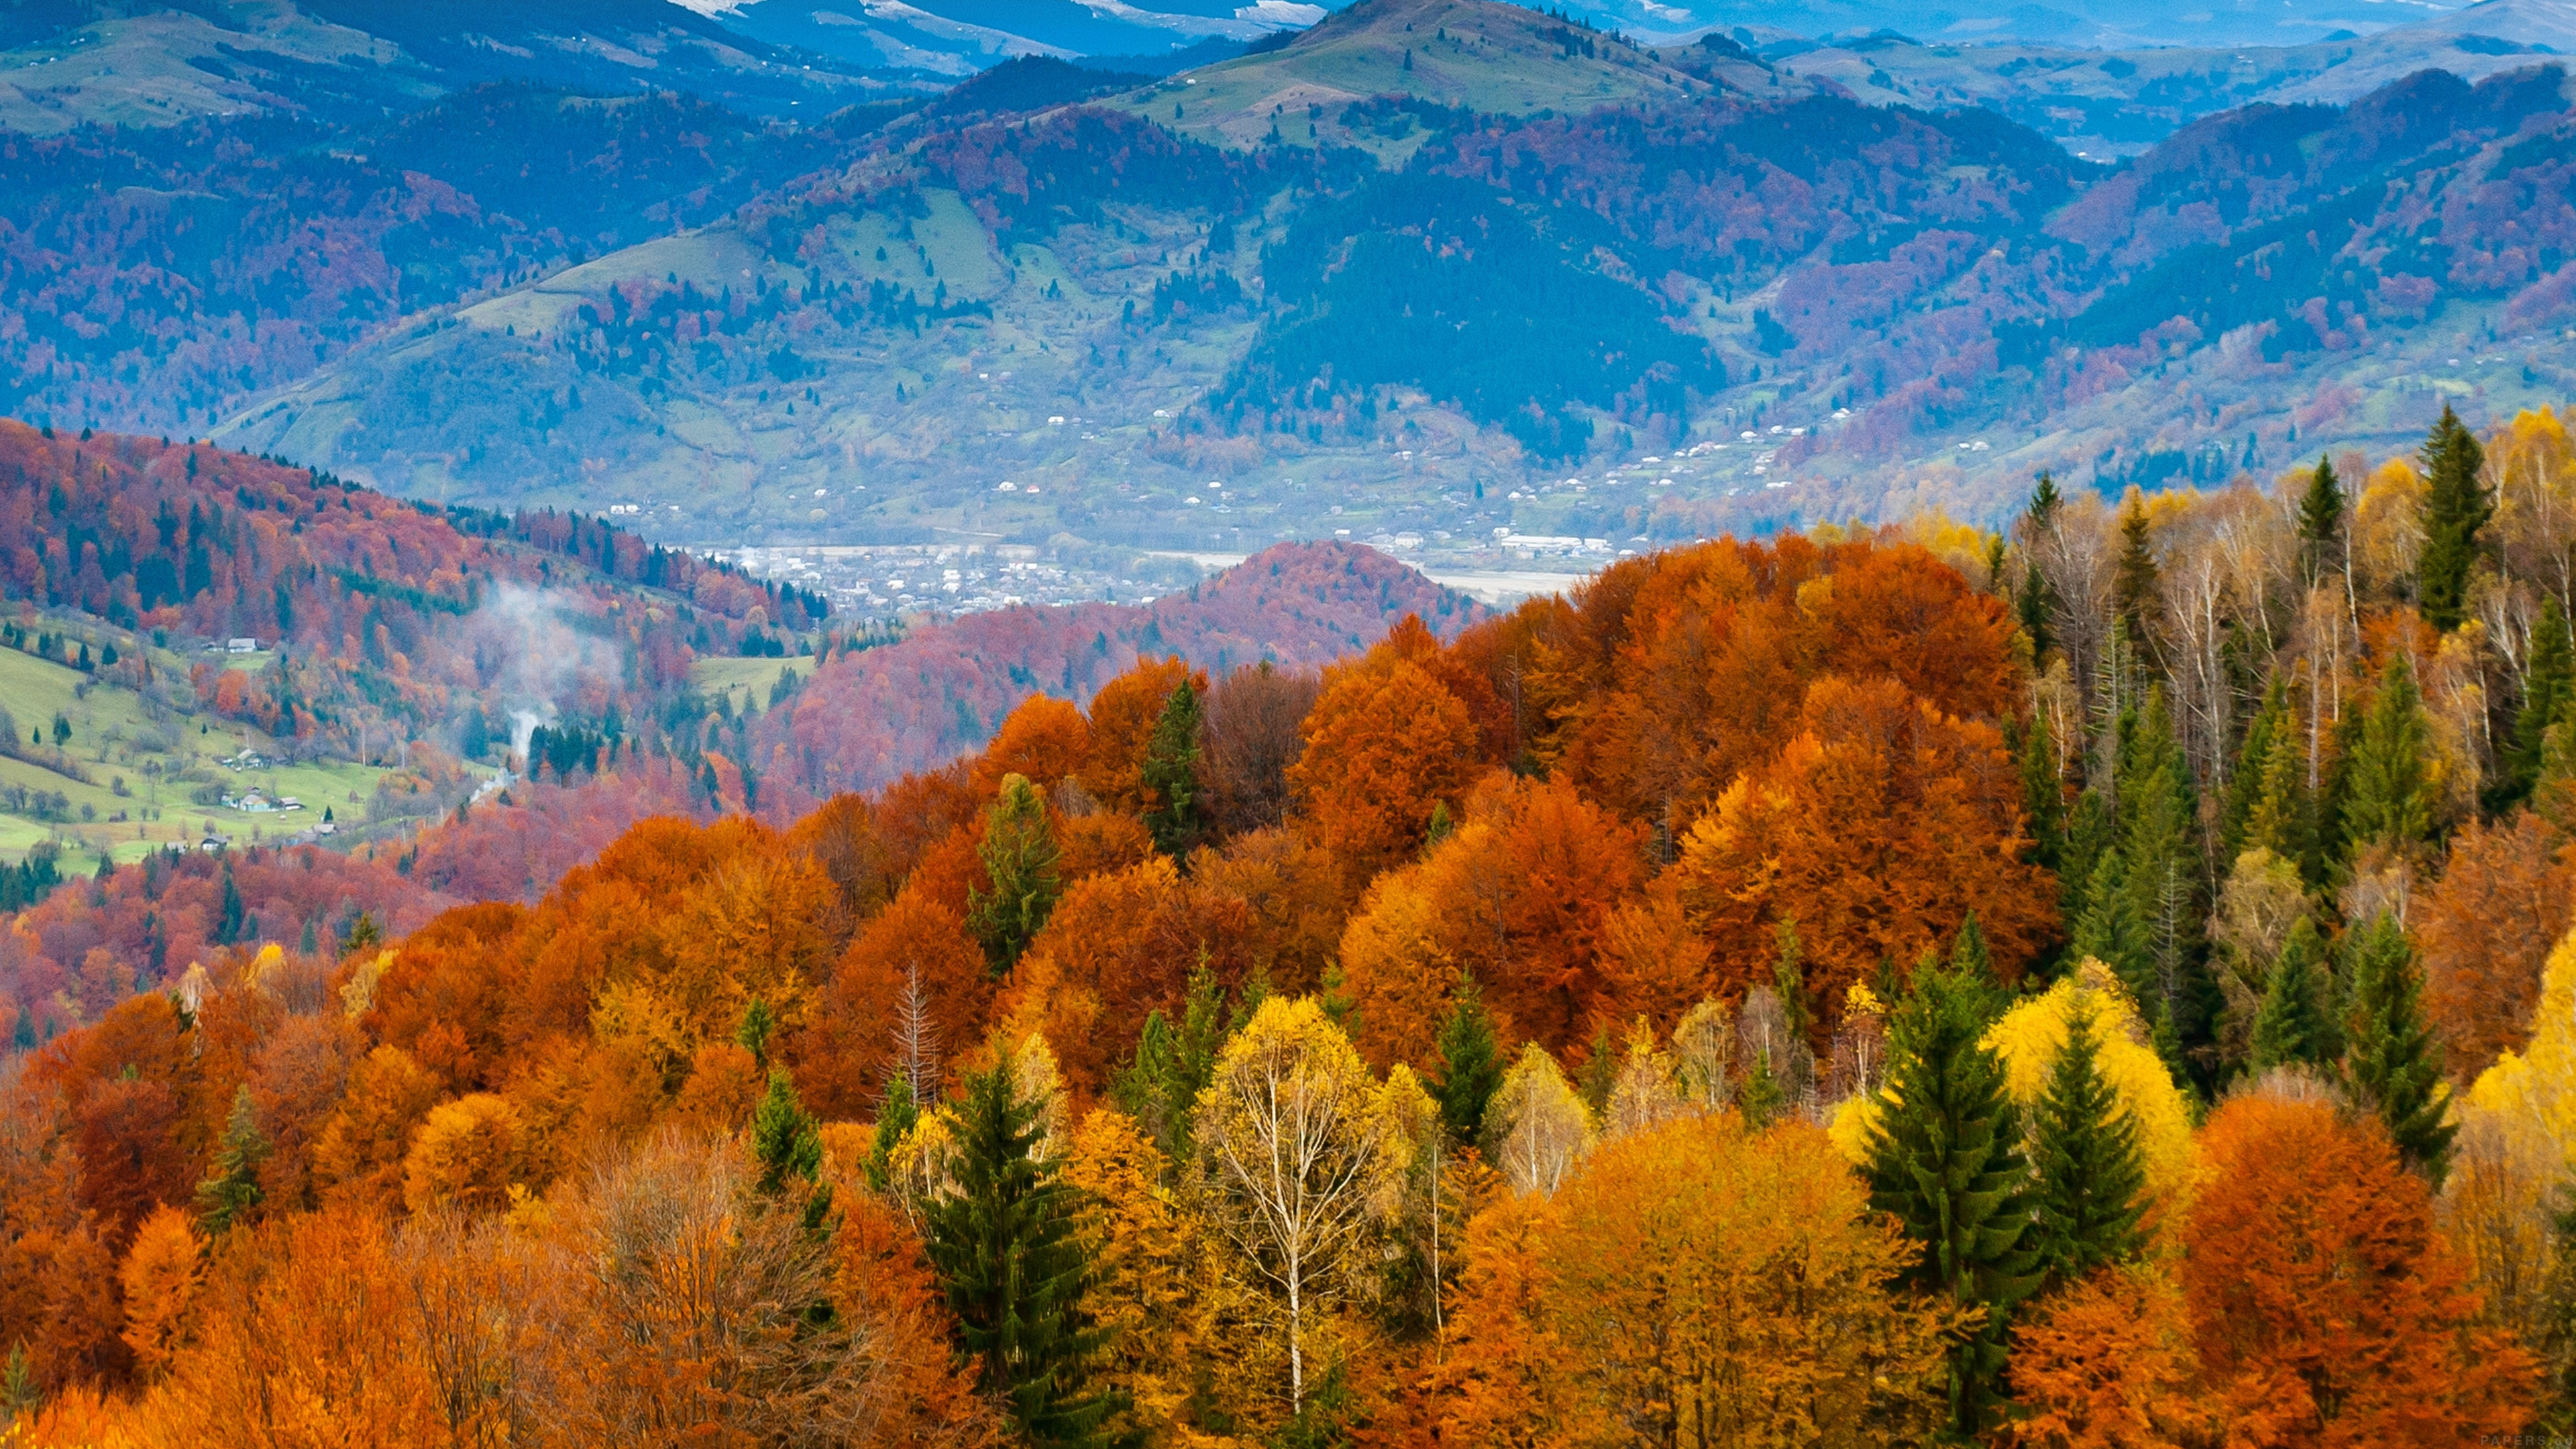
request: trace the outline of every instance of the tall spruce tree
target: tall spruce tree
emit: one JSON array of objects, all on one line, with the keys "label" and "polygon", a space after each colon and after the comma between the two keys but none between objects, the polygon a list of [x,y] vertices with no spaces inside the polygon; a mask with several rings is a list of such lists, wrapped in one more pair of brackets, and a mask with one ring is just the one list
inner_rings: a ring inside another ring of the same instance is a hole
[{"label": "tall spruce tree", "polygon": [[978,851],[990,888],[969,887],[967,925],[983,946],[993,976],[1007,975],[1050,914],[1060,893],[1059,851],[1040,791],[1028,779],[1016,773],[1005,776],[986,816],[986,836]]},{"label": "tall spruce tree", "polygon": [[2205,885],[2208,875],[2202,853],[2197,788],[2174,729],[2163,689],[2152,688],[2122,747],[2117,794],[2122,823],[2121,844],[2127,874],[2125,884],[2152,963],[2152,1015],[2168,1022],[2183,1048],[2197,1048],[2210,1042],[2218,995],[2207,968]]},{"label": "tall spruce tree", "polygon": [[1203,961],[1190,978],[1179,1022],[1168,1021],[1159,1010],[1148,1014],[1132,1062],[1113,1078],[1110,1097],[1159,1145],[1170,1160],[1185,1161],[1190,1155],[1190,1125],[1197,1098],[1212,1077],[1215,1059],[1228,1034],[1223,1012],[1223,991],[1211,969]]},{"label": "tall spruce tree", "polygon": [[983,1362],[982,1384],[1029,1442],[1053,1447],[1112,1443],[1108,1421],[1123,1406],[1118,1394],[1096,1390],[1089,1380],[1106,1342],[1085,1303],[1094,1275],[1079,1229],[1084,1195],[1061,1177],[1058,1165],[1035,1154],[1044,1134],[1041,1103],[1021,1100],[1008,1053],[991,1070],[972,1076],[957,1113],[952,1161],[954,1191],[925,1204],[924,1247],[967,1349]]},{"label": "tall spruce tree", "polygon": [[2037,544],[2051,529],[2062,498],[2049,473],[2040,474],[2024,516],[2022,538],[2026,559],[2024,575],[2014,601],[2019,624],[2030,640],[2034,659],[2045,656],[2053,643],[2051,624],[2051,592],[2037,560]]},{"label": "tall spruce tree", "polygon": [[2424,1017],[2421,1000],[2422,979],[2405,931],[2385,910],[2368,926],[2354,930],[2349,938],[2351,1006],[2347,1024],[2344,1077],[2354,1097],[2377,1111],[2407,1164],[2425,1175],[2438,1192],[2446,1175],[2451,1146],[2458,1129],[2447,1121],[2450,1090],[2444,1078],[2443,1047]]},{"label": "tall spruce tree", "polygon": [[2555,594],[2545,596],[2541,617],[2533,631],[2523,702],[2518,712],[2497,797],[2487,803],[2499,811],[2530,797],[2542,773],[2548,731],[2554,726],[2576,719],[2576,640],[2571,640],[2570,623]]},{"label": "tall spruce tree", "polygon": [[919,1109],[914,1089],[908,1076],[898,1070],[887,1082],[884,1103],[880,1108],[864,1170],[871,1189],[878,1192],[888,1191],[893,1179],[893,1155],[919,1122]]},{"label": "tall spruce tree", "polygon": [[1149,800],[1142,819],[1158,851],[1184,862],[1204,834],[1198,773],[1201,754],[1202,706],[1192,682],[1185,676],[1168,694],[1153,731],[1140,770]]},{"label": "tall spruce tree", "polygon": [[2470,573],[2478,553],[2478,534],[2493,512],[2493,500],[2481,477],[2484,455],[2480,445],[2447,404],[2420,451],[2420,459],[2427,486],[2420,516],[2424,540],[2418,561],[2418,599],[2424,619],[2445,632],[2458,628],[2465,617]]},{"label": "tall spruce tree", "polygon": [[2297,866],[2312,884],[2323,881],[2323,859],[2318,847],[2314,800],[2306,784],[2306,765],[2303,751],[2296,735],[2285,731],[2275,739],[2260,767],[2260,791],[2248,824],[2245,847],[2266,849]]},{"label": "tall spruce tree", "polygon": [[2247,727],[2222,797],[2219,832],[2222,860],[2231,860],[2248,847],[2247,827],[2263,789],[2263,772],[2277,738],[2293,730],[2285,678],[2276,672],[2266,687],[2262,700]]},{"label": "tall spruce tree", "polygon": [[2409,657],[2400,650],[2391,657],[2360,729],[2360,737],[2344,771],[2341,814],[2347,852],[2354,857],[2373,847],[2406,848],[2431,837],[2439,783],[2433,779],[2431,734]]},{"label": "tall spruce tree", "polygon": [[2292,927],[2267,974],[2266,985],[2253,1026],[2251,1065],[2256,1072],[2287,1065],[2323,1066],[2334,1058],[2333,1032],[2326,1010],[2327,985],[2321,940],[2312,919],[2303,915]]},{"label": "tall spruce tree", "polygon": [[2025,1240],[2031,1222],[2020,1128],[1997,1056],[1980,1041],[1986,1023],[1978,1008],[1981,993],[1938,970],[1920,973],[1890,1022],[1886,1072],[1869,1136],[1865,1172],[1874,1209],[1892,1214],[1923,1252],[1907,1276],[1920,1289],[1988,1310],[1978,1331],[1957,1341],[1949,1357],[1949,1397],[1953,1432],[1974,1436],[1998,1421],[2013,1308],[2036,1288],[2040,1275],[2038,1252]]},{"label": "tall spruce tree", "polygon": [[2300,558],[2304,575],[2311,587],[2342,563],[2342,533],[2345,508],[2344,495],[2329,460],[2321,455],[2299,507]]},{"label": "tall spruce tree", "polygon": [[1457,1142],[1472,1144],[1481,1142],[1488,1105],[1501,1084],[1505,1070],[1497,1035],[1472,973],[1462,973],[1451,1011],[1435,1039],[1441,1065],[1430,1087],[1448,1133]]},{"label": "tall spruce tree", "polygon": [[[2068,814],[2058,870],[2061,918],[2071,923],[2082,919],[2094,901],[2093,888],[2103,855],[2116,844],[2116,820],[2100,791],[2088,787],[2080,794]],[[2125,880],[2125,872],[2117,872],[2114,879]]]},{"label": "tall spruce tree", "polygon": [[2064,861],[2067,809],[2054,732],[2045,714],[2035,712],[2029,724],[2022,728],[2018,761],[2034,861],[2053,871],[2060,869]]},{"label": "tall spruce tree", "polygon": [[195,1190],[200,1226],[209,1237],[217,1237],[236,1224],[246,1222],[249,1213],[265,1199],[259,1173],[273,1146],[258,1125],[255,1105],[247,1083],[237,1088],[224,1132],[208,1173]]},{"label": "tall spruce tree", "polygon": [[2120,520],[2122,543],[2114,574],[2113,588],[2116,611],[2126,626],[2130,641],[2152,654],[2163,620],[2158,566],[2153,547],[2152,526],[2144,506],[2143,493],[2133,488],[2128,496]]},{"label": "tall spruce tree", "polygon": [[2049,1079],[2034,1113],[2031,1159],[2034,1247],[2052,1284],[2063,1285],[2082,1280],[2101,1267],[2133,1257],[2141,1243],[2139,1226],[2144,1207],[2145,1169],[2137,1124],[2100,1070],[2101,1013],[2090,993],[2079,995],[2068,1038],[2051,1063]]}]

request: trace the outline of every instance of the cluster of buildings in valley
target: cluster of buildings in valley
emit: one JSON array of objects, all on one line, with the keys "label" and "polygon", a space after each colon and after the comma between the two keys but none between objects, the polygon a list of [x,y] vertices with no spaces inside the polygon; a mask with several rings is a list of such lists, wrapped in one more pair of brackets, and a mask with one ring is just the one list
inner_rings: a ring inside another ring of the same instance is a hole
[{"label": "cluster of buildings in valley", "polygon": [[1024,605],[1096,602],[1145,603],[1176,588],[1174,567],[1188,573],[1185,561],[1144,559],[1147,568],[1122,570],[1097,562],[1077,562],[1032,545],[970,543],[962,544],[792,545],[708,550],[710,557],[739,566],[755,577],[793,583],[825,595],[837,613],[866,617],[890,617],[919,612],[964,614]]}]

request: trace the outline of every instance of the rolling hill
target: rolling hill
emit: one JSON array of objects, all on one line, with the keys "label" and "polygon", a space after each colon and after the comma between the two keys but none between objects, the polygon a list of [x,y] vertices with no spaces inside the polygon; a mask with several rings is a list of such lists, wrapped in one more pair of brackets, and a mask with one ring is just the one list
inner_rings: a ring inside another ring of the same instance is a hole
[{"label": "rolling hill", "polygon": [[[2104,485],[2277,468],[2320,447],[2396,447],[2449,398],[2490,414],[2559,395],[2572,360],[2557,337],[2569,106],[2562,72],[2540,55],[2474,84],[2439,70],[2389,84],[2349,106],[2256,104],[2202,117],[2117,170],[2089,164],[1993,112],[1874,104],[1723,39],[1655,50],[1533,12],[1460,0],[1371,0],[1277,46],[1119,94],[1012,116],[906,114],[850,144],[850,157],[716,222],[468,303],[334,361],[227,418],[225,436],[431,498],[631,505],[671,536],[716,542],[1080,539],[1244,554],[1282,537],[1413,539],[1429,554],[1475,555],[1498,534],[1632,540],[1937,506],[1986,517],[2046,468]],[[2235,248],[2273,259],[2209,274]]]}]

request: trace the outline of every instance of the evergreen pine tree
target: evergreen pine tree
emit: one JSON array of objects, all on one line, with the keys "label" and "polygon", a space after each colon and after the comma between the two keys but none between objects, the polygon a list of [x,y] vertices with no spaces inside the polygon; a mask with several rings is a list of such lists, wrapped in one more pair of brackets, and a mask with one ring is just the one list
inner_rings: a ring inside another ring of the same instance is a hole
[{"label": "evergreen pine tree", "polygon": [[2343,779],[2342,821],[2348,854],[2356,856],[2374,846],[2405,848],[2427,839],[2432,832],[2439,787],[2432,777],[2430,729],[2408,656],[2402,650],[2392,655],[2364,721]]},{"label": "evergreen pine tree", "polygon": [[[2109,807],[2099,791],[2088,787],[2080,794],[2068,815],[2059,867],[2060,918],[2070,923],[2078,922],[2091,908],[2094,898],[2093,889],[2103,856],[2115,845],[2116,823]],[[2125,872],[2114,872],[2114,879],[2125,880]]]},{"label": "evergreen pine tree", "polygon": [[247,1083],[238,1087],[222,1138],[207,1175],[195,1189],[200,1225],[209,1238],[218,1237],[245,1218],[265,1198],[258,1174],[272,1147],[257,1123],[255,1106]]},{"label": "evergreen pine tree", "polygon": [[2246,848],[2264,848],[2299,868],[2303,877],[2313,883],[2323,880],[2323,859],[2317,843],[2314,800],[2306,784],[2306,764],[2301,744],[2295,735],[2284,731],[2274,742],[2261,768],[2261,791],[2249,823]]},{"label": "evergreen pine tree", "polygon": [[2276,739],[2292,730],[2286,683],[2277,672],[2266,687],[2262,702],[2248,724],[2221,803],[2220,840],[2222,859],[2231,860],[2248,847],[2248,823],[2263,791],[2263,773]]},{"label": "evergreen pine tree", "polygon": [[865,1173],[872,1190],[882,1193],[888,1190],[893,1180],[893,1155],[919,1122],[919,1110],[913,1086],[906,1074],[898,1072],[887,1083],[886,1096],[873,1132]]},{"label": "evergreen pine tree", "polygon": [[1157,1011],[1148,1014],[1133,1060],[1112,1079],[1111,1098],[1175,1161],[1187,1160],[1190,1150],[1190,1124],[1197,1097],[1213,1075],[1214,1062],[1227,1034],[1223,1017],[1223,991],[1205,963],[1192,973],[1179,1024],[1174,1024]]},{"label": "evergreen pine tree", "polygon": [[953,1160],[954,1192],[926,1203],[924,1247],[966,1347],[984,1362],[983,1385],[1030,1443],[1042,1445],[1108,1444],[1107,1420],[1121,1407],[1118,1395],[1092,1390],[1089,1371],[1106,1344],[1084,1302],[1093,1274],[1079,1230],[1084,1196],[1062,1178],[1057,1164],[1034,1155],[1044,1133],[1041,1104],[1019,1098],[1008,1054],[989,1071],[974,1075],[958,1108]]},{"label": "evergreen pine tree", "polygon": [[2113,580],[2115,606],[2132,642],[2151,651],[2162,621],[2162,603],[2158,583],[2159,571],[2152,544],[2152,528],[2144,506],[2142,493],[2133,488],[2126,502],[2120,521],[2122,544]]},{"label": "evergreen pine tree", "polygon": [[2482,447],[2447,404],[2421,450],[2421,464],[2427,483],[2421,518],[2424,541],[2418,560],[2419,605],[2426,621],[2445,632],[2458,628],[2465,616],[2469,576],[2478,551],[2477,535],[2493,512],[2493,501],[2480,476],[2484,458]]},{"label": "evergreen pine tree", "polygon": [[2053,731],[2044,713],[2035,713],[2028,726],[2021,731],[2019,767],[2034,861],[2052,870],[2058,870],[2064,860],[2067,810]]},{"label": "evergreen pine tree", "polygon": [[1786,1092],[1772,1068],[1768,1046],[1756,1051],[1737,1098],[1737,1106],[1748,1128],[1758,1131],[1776,1120],[1786,1104]]},{"label": "evergreen pine tree", "polygon": [[1201,750],[1202,709],[1196,689],[1185,676],[1166,697],[1142,762],[1141,775],[1149,801],[1142,818],[1158,850],[1184,861],[1203,835],[1198,772]]},{"label": "evergreen pine tree", "polygon": [[2033,546],[2046,534],[2063,499],[2050,474],[2043,472],[2038,479],[2025,514],[2022,536],[2028,561],[2015,604],[2019,623],[2030,640],[2034,660],[2046,655],[2053,642],[2050,626],[2051,593],[2039,567]]},{"label": "evergreen pine tree", "polygon": [[1028,779],[1016,773],[1005,776],[986,817],[986,836],[978,851],[991,889],[969,887],[967,924],[983,946],[991,972],[997,978],[1008,973],[1050,915],[1060,892],[1058,865],[1060,855],[1040,792]]},{"label": "evergreen pine tree", "polygon": [[1989,947],[1976,913],[1971,909],[1955,938],[1948,969],[1962,983],[1990,991],[1999,989]]},{"label": "evergreen pine tree", "polygon": [[798,1180],[813,1182],[820,1172],[822,1154],[817,1122],[802,1106],[788,1073],[782,1068],[770,1071],[766,1093],[754,1109],[751,1136],[752,1154],[760,1169],[756,1189],[765,1194],[777,1195]]},{"label": "evergreen pine tree", "polygon": [[2126,861],[2117,847],[2101,852],[2088,888],[2083,913],[2076,918],[2072,932],[2071,954],[2078,960],[2089,957],[2108,966],[2141,1005],[2151,1009],[2163,999],[2144,925],[2135,913],[2133,897],[2127,888]]},{"label": "evergreen pine tree", "polygon": [[1924,1251],[1907,1276],[1917,1288],[1988,1310],[1981,1326],[1950,1351],[1949,1396],[1953,1432],[1971,1437],[1996,1422],[2013,1307],[2038,1286],[2039,1256],[2024,1240],[2031,1222],[2019,1128],[1999,1059],[1979,1040],[1984,1026],[1970,992],[1938,971],[1920,974],[1890,1023],[1887,1064],[1865,1168],[1873,1208],[1891,1214]]},{"label": "evergreen pine tree", "polygon": [[2100,1267],[2131,1258],[2140,1246],[2139,1224],[2144,1205],[2145,1171],[2137,1125],[2099,1069],[2100,1025],[2098,1007],[2088,993],[2080,997],[2067,1042],[2056,1055],[2033,1123],[2032,1194],[2034,1246],[2052,1282],[2062,1285],[2083,1280]]},{"label": "evergreen pine tree", "polygon": [[2325,1010],[2326,987],[2319,936],[2312,920],[2303,915],[2293,926],[2270,969],[2253,1027],[2251,1066],[2257,1073],[2285,1065],[2323,1065],[2333,1057],[2330,1027]]},{"label": "evergreen pine tree", "polygon": [[1481,1141],[1487,1106],[1504,1078],[1504,1062],[1490,1015],[1483,1006],[1479,989],[1472,974],[1463,972],[1451,1011],[1437,1035],[1440,1068],[1430,1087],[1447,1130],[1455,1141],[1472,1144]]},{"label": "evergreen pine tree", "polygon": [[[1812,1023],[1803,960],[1803,943],[1794,917],[1784,917],[1775,926],[1774,986],[1785,1013],[1787,1033],[1793,1038],[1803,1039],[1808,1036]],[[1602,1032],[1606,1042],[1606,1026]]]},{"label": "evergreen pine tree", "polygon": [[2576,718],[2576,641],[2571,641],[2570,624],[2555,594],[2545,596],[2541,617],[2533,633],[2523,704],[2518,712],[2498,797],[2488,803],[2498,811],[2530,797],[2542,773],[2548,729]]},{"label": "evergreen pine tree", "polygon": [[2450,1095],[2443,1071],[2443,1048],[2424,1018],[2421,1001],[2422,980],[2405,932],[2384,910],[2369,926],[2352,932],[2352,991],[2343,1074],[2355,1098],[2377,1111],[2407,1164],[2425,1175],[2438,1193],[2442,1185],[2457,1127],[2447,1122]]},{"label": "evergreen pine tree", "polygon": [[2302,569],[2311,587],[2340,564],[2344,505],[2344,495],[2329,460],[2321,455],[2299,509],[2299,531]]},{"label": "evergreen pine tree", "polygon": [[2217,992],[2206,963],[2204,884],[2208,875],[2202,854],[2197,793],[2190,767],[2175,736],[2162,687],[2152,689],[2123,746],[2118,783],[2127,889],[2151,965],[2147,989],[2138,992],[2142,1008],[2170,1023],[2177,1042],[2186,1049],[2207,1044],[2214,1024]]},{"label": "evergreen pine tree", "polygon": [[213,939],[219,944],[232,944],[240,940],[246,923],[246,905],[238,890],[230,864],[226,862],[222,874],[222,889],[217,926]]},{"label": "evergreen pine tree", "polygon": [[774,1014],[763,999],[755,997],[747,1004],[735,1034],[735,1042],[753,1055],[756,1065],[767,1066],[766,1047],[775,1027]]},{"label": "evergreen pine tree", "polygon": [[44,1396],[22,1338],[13,1342],[4,1367],[0,1369],[0,1427],[33,1416],[42,1404]]}]

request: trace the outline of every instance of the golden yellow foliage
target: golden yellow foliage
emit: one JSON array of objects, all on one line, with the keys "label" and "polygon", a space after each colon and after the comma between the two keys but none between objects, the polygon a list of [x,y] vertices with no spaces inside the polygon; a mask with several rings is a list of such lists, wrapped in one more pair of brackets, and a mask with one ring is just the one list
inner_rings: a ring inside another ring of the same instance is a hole
[{"label": "golden yellow foliage", "polygon": [[2087,997],[2098,1012],[2095,1027],[2101,1073],[2138,1126],[2140,1152],[2160,1214],[2168,1216],[2188,1200],[2199,1169],[2189,1105],[2149,1041],[2143,1019],[2119,982],[2103,964],[2088,958],[2044,994],[2016,1005],[1988,1029],[1983,1042],[2003,1060],[2010,1094],[2026,1116],[2043,1095],[2052,1064],[2065,1046],[2080,998]]},{"label": "golden yellow foliage", "polygon": [[416,1214],[444,1204],[476,1211],[494,1211],[508,1203],[510,1185],[521,1176],[524,1129],[516,1106],[494,1093],[477,1093],[434,1107],[420,1126],[403,1166],[403,1192],[406,1205]]}]

